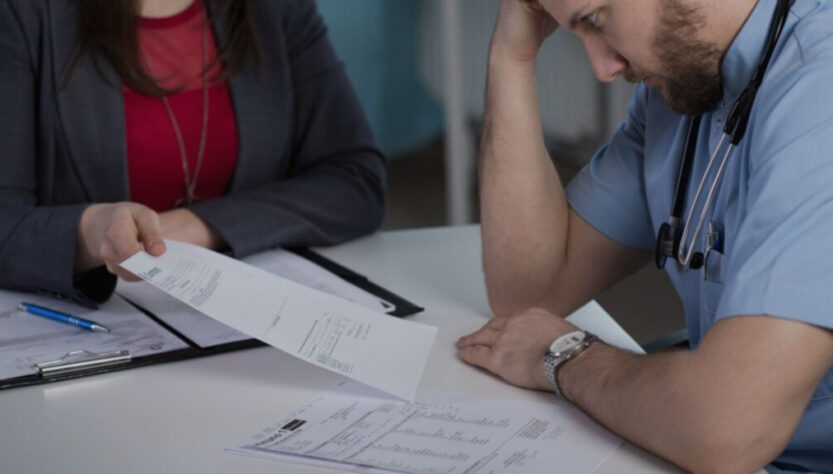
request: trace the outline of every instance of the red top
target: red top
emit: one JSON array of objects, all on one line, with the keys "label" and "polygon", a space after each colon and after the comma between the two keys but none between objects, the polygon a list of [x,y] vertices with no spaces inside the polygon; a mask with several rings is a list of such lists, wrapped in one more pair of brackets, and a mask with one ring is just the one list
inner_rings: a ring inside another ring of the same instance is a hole
[{"label": "red top", "polygon": [[[195,0],[191,6],[179,14],[166,18],[141,18],[138,30],[139,42],[161,86],[170,89],[184,87],[182,91],[167,96],[181,131],[189,165],[189,171],[193,177],[196,166],[203,118],[202,63],[203,27],[207,28],[208,39],[206,52],[207,64],[218,56],[215,41],[210,25],[204,25],[202,0]],[[180,150],[172,123],[161,99],[148,97],[125,86],[124,97],[126,128],[127,162],[131,200],[145,205],[157,211],[169,210],[185,195],[185,181]],[[238,138],[236,121],[227,83],[215,82],[209,85],[208,103],[209,117],[203,163],[199,172],[195,195],[197,200],[215,198],[225,194],[234,171],[238,152]],[[213,78],[222,68],[219,64],[207,74]]]}]

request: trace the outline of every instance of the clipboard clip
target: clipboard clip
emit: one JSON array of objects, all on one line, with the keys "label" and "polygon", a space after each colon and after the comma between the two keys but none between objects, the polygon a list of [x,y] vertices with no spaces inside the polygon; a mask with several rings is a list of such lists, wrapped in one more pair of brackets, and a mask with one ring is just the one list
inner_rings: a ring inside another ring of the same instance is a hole
[{"label": "clipboard clip", "polygon": [[39,376],[45,378],[53,376],[119,365],[131,362],[130,350],[123,350],[98,353],[86,350],[76,350],[68,353],[58,359],[51,361],[36,364],[35,367]]}]

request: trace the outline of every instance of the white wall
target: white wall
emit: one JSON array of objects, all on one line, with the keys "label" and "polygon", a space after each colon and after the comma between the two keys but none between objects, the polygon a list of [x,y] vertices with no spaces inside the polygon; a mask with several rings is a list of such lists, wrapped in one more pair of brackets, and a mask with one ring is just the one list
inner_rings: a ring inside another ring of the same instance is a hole
[{"label": "white wall", "polygon": [[[544,46],[539,61],[541,108],[545,132],[550,140],[566,142],[593,142],[603,136],[610,136],[623,118],[634,87],[621,80],[611,85],[602,85],[594,78],[581,43],[575,36],[564,31],[558,31]],[[460,0],[461,6],[464,81],[466,85],[464,100],[467,114],[475,121],[483,114],[488,47],[500,0]],[[442,33],[441,2],[454,0],[423,0],[423,11],[420,20],[421,41],[420,50],[422,70],[431,89],[439,98],[444,96],[442,60],[444,49],[444,39]]]}]

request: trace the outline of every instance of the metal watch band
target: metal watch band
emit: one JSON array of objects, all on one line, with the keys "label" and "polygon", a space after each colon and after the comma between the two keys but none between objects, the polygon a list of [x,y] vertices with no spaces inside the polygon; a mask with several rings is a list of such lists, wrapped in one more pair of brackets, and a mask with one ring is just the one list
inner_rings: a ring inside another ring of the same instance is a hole
[{"label": "metal watch band", "polygon": [[593,343],[601,341],[599,337],[587,331],[583,331],[585,334],[585,339],[577,346],[568,352],[558,357],[553,353],[548,350],[544,358],[544,362],[546,375],[555,394],[560,398],[567,400],[560,387],[558,381],[558,373],[560,368],[568,361],[575,358]]}]

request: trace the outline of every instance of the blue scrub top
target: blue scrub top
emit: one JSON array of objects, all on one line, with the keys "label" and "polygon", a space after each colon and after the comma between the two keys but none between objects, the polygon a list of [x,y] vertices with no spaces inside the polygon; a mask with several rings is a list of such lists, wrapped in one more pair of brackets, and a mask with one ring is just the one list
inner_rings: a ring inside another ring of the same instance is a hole
[{"label": "blue scrub top", "polygon": [[[666,269],[683,302],[692,347],[697,347],[714,322],[730,317],[761,314],[796,320],[829,329],[833,328],[833,2],[826,0],[796,0],[756,101],[745,138],[730,156],[726,172],[706,220],[723,235],[721,248],[710,253],[703,270],[682,272],[675,260],[669,259]],[[654,249],[657,229],[669,218],[680,160],[689,120],[667,109],[658,93],[640,83],[630,105],[626,122],[566,189],[569,203],[589,224],[612,239],[632,247]],[[723,61],[724,99],[716,110],[703,116],[683,218],[687,213],[710,156],[717,145],[732,104],[747,85],[764,52],[767,35],[777,0],[761,0],[732,44]],[[833,369],[821,381],[789,446],[768,469],[772,472],[801,471],[833,472]],[[706,226],[697,238],[696,251],[703,251]]]}]

